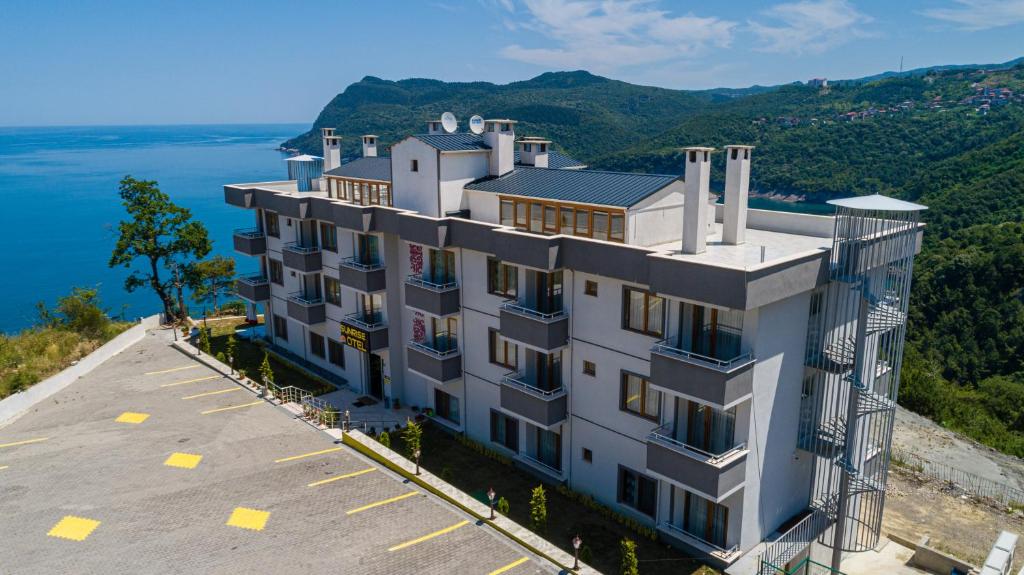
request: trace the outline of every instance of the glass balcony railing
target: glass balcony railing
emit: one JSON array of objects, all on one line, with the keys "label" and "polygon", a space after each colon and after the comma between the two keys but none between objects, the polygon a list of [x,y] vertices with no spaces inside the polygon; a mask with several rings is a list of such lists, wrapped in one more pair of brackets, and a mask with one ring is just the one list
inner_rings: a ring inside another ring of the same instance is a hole
[{"label": "glass balcony railing", "polygon": [[321,295],[309,294],[302,292],[294,292],[288,295],[288,300],[304,306],[311,306],[323,304],[324,300]]},{"label": "glass balcony railing", "polygon": [[511,300],[502,304],[501,308],[508,311],[522,315],[545,321],[556,320],[565,317],[566,313],[561,307],[561,305],[539,305]]},{"label": "glass balcony railing", "polygon": [[530,394],[545,400],[554,399],[565,394],[565,388],[559,383],[556,385],[546,385],[539,382],[535,377],[531,377],[521,372],[512,372],[504,376],[502,380],[504,384],[520,389]]},{"label": "glass balcony railing", "polygon": [[746,444],[742,442],[737,443],[733,446],[718,453],[712,453],[696,447],[676,438],[677,434],[673,424],[666,424],[652,431],[648,436],[648,440],[656,442],[678,452],[709,464],[716,465],[721,463],[746,450]]},{"label": "glass balcony railing", "polygon": [[656,343],[652,350],[668,355],[695,362],[706,364],[716,368],[729,369],[750,360],[752,354],[741,352],[741,344],[742,331],[737,329],[723,326],[718,326],[713,329],[709,328],[702,330],[695,340],[681,342],[679,337],[671,337]]},{"label": "glass balcony railing", "polygon": [[362,271],[372,271],[385,268],[383,262],[378,259],[366,259],[353,256],[341,260],[339,264],[346,267]]},{"label": "glass balcony railing", "polygon": [[374,330],[385,326],[383,313],[379,311],[373,312],[361,311],[345,315],[345,321],[368,330]]},{"label": "glass balcony railing", "polygon": [[237,280],[242,283],[253,286],[265,285],[269,283],[268,277],[263,272],[258,272],[250,274],[238,276]]},{"label": "glass balcony railing", "polygon": [[417,274],[407,276],[406,281],[409,284],[425,288],[430,290],[439,292],[452,290],[458,288],[458,285],[454,278],[425,278],[421,275]]},{"label": "glass balcony railing", "polygon": [[321,248],[318,246],[309,246],[303,245],[298,242],[289,242],[283,246],[283,249],[300,254],[312,254],[320,252]]},{"label": "glass balcony railing", "polygon": [[256,239],[265,237],[265,233],[263,230],[256,228],[243,228],[241,229],[235,229],[233,233],[237,236],[246,238],[251,239]]},{"label": "glass balcony railing", "polygon": [[438,334],[432,342],[427,340],[410,342],[409,345],[417,349],[425,352],[439,358],[451,356],[459,353],[457,341],[456,337],[448,334]]}]

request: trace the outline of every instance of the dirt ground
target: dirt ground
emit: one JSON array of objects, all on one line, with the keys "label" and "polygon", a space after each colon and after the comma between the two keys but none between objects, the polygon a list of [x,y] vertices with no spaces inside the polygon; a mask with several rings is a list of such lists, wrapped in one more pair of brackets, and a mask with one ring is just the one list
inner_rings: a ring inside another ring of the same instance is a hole
[{"label": "dirt ground", "polygon": [[[976,566],[980,566],[1001,530],[1005,530],[1024,535],[1024,513],[1007,509],[987,501],[972,498],[945,484],[895,466],[890,474],[883,523],[883,534],[894,533],[915,542],[924,534],[930,537],[930,545]],[[920,452],[929,446],[936,451],[928,451],[929,458],[948,456],[955,451],[961,451],[965,456],[951,464],[966,470],[993,469],[1020,470],[1021,462],[1000,454],[991,457],[989,448],[971,449],[969,441],[956,437],[944,430],[931,429],[926,425],[918,425],[916,430],[900,429],[897,423],[897,434],[905,439],[912,433],[918,433],[923,440],[931,442],[915,450]],[[1024,554],[1018,554],[1013,573],[1024,564]]]}]

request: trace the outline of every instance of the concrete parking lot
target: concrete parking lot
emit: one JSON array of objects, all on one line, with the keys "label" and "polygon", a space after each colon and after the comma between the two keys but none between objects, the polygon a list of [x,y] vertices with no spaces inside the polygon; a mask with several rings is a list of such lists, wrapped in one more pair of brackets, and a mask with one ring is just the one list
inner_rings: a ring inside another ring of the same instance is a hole
[{"label": "concrete parking lot", "polygon": [[152,334],[0,430],[0,573],[260,573],[447,574],[550,573],[558,570],[456,509],[379,466],[167,345],[161,334]]}]

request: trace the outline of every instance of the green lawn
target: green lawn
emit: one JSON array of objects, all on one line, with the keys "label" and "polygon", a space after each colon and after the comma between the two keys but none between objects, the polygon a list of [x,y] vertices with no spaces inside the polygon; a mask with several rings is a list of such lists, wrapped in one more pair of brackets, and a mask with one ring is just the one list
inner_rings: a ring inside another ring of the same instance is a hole
[{"label": "green lawn", "polygon": [[[571,500],[557,491],[554,486],[544,486],[547,493],[548,522],[546,531],[542,535],[552,543],[572,554],[571,539],[578,533],[583,540],[584,552],[581,557],[599,571],[610,574],[618,573],[620,566],[619,542],[626,536],[636,541],[641,574],[710,575],[718,573],[675,549],[643,537],[601,513]],[[541,482],[531,475],[480,454],[459,442],[454,436],[428,421],[424,425],[421,466],[482,502],[487,503],[486,492],[492,486],[500,498],[505,497],[510,503],[509,517],[521,525],[530,526],[529,503],[531,490]],[[391,448],[405,455],[404,446],[398,433],[391,432]]]},{"label": "green lawn", "polygon": [[[293,386],[318,395],[334,391],[335,387],[331,384],[314,377],[282,361],[272,353],[269,355],[274,383],[280,386]],[[251,378],[258,378],[259,368],[264,356],[264,347],[250,341],[236,338],[237,368],[245,371],[246,375]],[[207,323],[211,329],[211,351],[215,356],[219,353],[226,353],[226,345],[228,337],[235,332],[236,327],[245,325],[245,321],[240,319],[228,319],[226,320],[211,320]]]}]

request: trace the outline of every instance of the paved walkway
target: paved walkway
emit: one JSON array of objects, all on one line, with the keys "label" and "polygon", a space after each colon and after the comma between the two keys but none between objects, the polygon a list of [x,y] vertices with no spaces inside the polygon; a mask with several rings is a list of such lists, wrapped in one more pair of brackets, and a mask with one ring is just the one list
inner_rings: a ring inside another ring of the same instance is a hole
[{"label": "paved walkway", "polygon": [[161,336],[152,334],[0,431],[0,571],[7,573],[265,573],[334,572],[364,574],[505,573],[512,575],[553,572],[549,565],[449,505],[425,493],[326,436],[167,345]]}]

